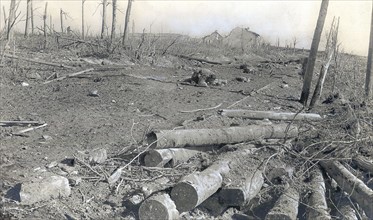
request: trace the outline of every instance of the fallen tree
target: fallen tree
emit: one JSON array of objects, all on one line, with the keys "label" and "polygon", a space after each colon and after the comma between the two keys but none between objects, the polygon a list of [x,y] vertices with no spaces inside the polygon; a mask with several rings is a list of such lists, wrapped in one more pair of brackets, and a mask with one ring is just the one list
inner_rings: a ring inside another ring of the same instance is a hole
[{"label": "fallen tree", "polygon": [[162,167],[168,164],[172,167],[173,167],[179,164],[187,161],[192,157],[201,152],[199,151],[180,148],[170,148],[168,149],[154,149],[147,152],[144,158],[144,165],[150,167]]},{"label": "fallen tree", "polygon": [[142,220],[170,220],[179,219],[179,213],[174,203],[168,194],[159,194],[161,195],[156,195],[149,198],[143,202],[139,208],[139,219]]},{"label": "fallen tree", "polygon": [[276,220],[281,219],[292,220],[296,220],[297,218],[299,202],[299,194],[297,190],[291,187],[289,187],[280,197],[276,202],[274,206],[266,216],[265,219],[268,220]]},{"label": "fallen tree", "polygon": [[43,61],[27,58],[21,57],[15,56],[17,55],[12,55],[4,53],[3,56],[10,58],[17,59],[30,62],[35,63],[36,63],[52,66],[60,67],[64,68],[73,69],[74,67],[62,64],[55,63]]},{"label": "fallen tree", "polygon": [[317,168],[313,171],[312,175],[311,188],[312,191],[309,200],[307,214],[307,219],[311,220],[316,219],[322,219],[326,220],[331,219],[326,201],[325,195],[326,189],[324,179],[322,175],[321,170]]},{"label": "fallen tree", "polygon": [[298,135],[298,127],[283,123],[284,124],[264,125],[254,125],[243,127],[235,127],[212,129],[197,129],[175,130],[163,130],[156,132],[152,132],[147,135],[147,141],[151,148],[171,148],[192,147],[238,143],[261,139],[278,139],[288,137],[294,137]]},{"label": "fallen tree", "polygon": [[322,118],[319,114],[311,113],[299,113],[283,112],[263,111],[241,110],[236,110],[224,109],[219,111],[219,112],[222,116],[233,117],[239,117],[251,119],[263,119],[284,120],[321,120]]},{"label": "fallen tree", "polygon": [[373,211],[372,207],[373,201],[373,190],[364,184],[364,182],[359,179],[355,176],[346,168],[338,161],[320,161],[321,166],[324,168],[331,178],[333,178],[337,183],[346,193],[350,195],[352,199],[356,201],[362,208],[365,212],[369,219],[373,219]]},{"label": "fallen tree", "polygon": [[373,173],[373,160],[370,160],[367,158],[359,155],[355,157],[354,156],[353,160],[358,166],[360,168],[365,171],[370,172],[372,175]]},{"label": "fallen tree", "polygon": [[[174,201],[179,211],[188,211],[196,207],[207,199],[211,200],[204,204],[204,208],[212,207],[217,210],[221,211],[230,206],[243,206],[258,194],[264,182],[264,179],[261,170],[257,167],[253,166],[254,162],[254,159],[250,159],[250,155],[256,150],[250,149],[244,149],[226,153],[220,156],[216,163],[201,172],[194,173],[184,177],[175,186],[171,192],[171,197]],[[211,196],[222,187],[222,188],[216,196]],[[243,167],[247,167],[247,169],[242,169]]]}]

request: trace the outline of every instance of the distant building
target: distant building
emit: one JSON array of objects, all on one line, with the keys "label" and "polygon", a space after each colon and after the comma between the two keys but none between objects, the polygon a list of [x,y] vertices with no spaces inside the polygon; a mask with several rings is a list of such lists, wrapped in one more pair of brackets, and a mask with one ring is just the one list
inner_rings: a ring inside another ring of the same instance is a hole
[{"label": "distant building", "polygon": [[220,45],[221,45],[223,40],[223,36],[219,34],[217,30],[214,31],[214,32],[209,35],[206,36],[202,38],[203,42],[207,44]]},{"label": "distant building", "polygon": [[258,46],[260,43],[261,38],[259,34],[256,33],[249,30],[249,28],[244,28],[236,27],[231,31],[229,35],[224,38],[223,43],[228,46],[234,48],[238,49],[242,49],[244,51],[251,48]]}]

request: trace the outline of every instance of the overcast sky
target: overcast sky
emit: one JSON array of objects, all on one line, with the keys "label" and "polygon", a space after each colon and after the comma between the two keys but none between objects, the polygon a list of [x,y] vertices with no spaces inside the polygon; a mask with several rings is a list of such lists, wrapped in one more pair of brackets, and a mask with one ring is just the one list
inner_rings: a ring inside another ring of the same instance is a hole
[{"label": "overcast sky", "polygon": [[[249,0],[234,1],[212,0],[134,0],[133,5],[130,27],[132,31],[132,20],[134,20],[136,32],[141,32],[145,28],[145,32],[167,32],[187,34],[193,36],[203,36],[217,30],[224,35],[235,27],[248,27],[268,41],[274,44],[278,37],[283,45],[296,37],[299,43],[297,47],[309,48],[315,27],[320,7],[321,1],[315,0],[288,1],[278,0],[269,1]],[[372,0],[330,0],[328,14],[324,30],[330,26],[333,16],[340,16],[340,40],[345,51],[366,55],[369,41],[370,21],[372,5]],[[81,0],[49,0],[48,5],[48,10],[51,15],[56,30],[60,30],[59,19],[59,13],[60,7],[70,15],[64,23],[77,30],[81,27]],[[86,24],[92,34],[99,33],[102,10],[99,0],[87,0],[85,4]],[[127,5],[127,0],[118,0],[119,7],[118,20],[118,32],[123,29],[124,15]],[[34,8],[36,8],[36,22],[40,27],[45,4],[45,0],[34,0]],[[9,8],[10,0],[0,0],[1,7]],[[20,11],[24,14],[26,0],[21,0]],[[22,29],[25,22],[19,22],[16,29]],[[3,26],[3,17],[1,9],[1,22]],[[107,10],[111,14],[111,5]]]}]

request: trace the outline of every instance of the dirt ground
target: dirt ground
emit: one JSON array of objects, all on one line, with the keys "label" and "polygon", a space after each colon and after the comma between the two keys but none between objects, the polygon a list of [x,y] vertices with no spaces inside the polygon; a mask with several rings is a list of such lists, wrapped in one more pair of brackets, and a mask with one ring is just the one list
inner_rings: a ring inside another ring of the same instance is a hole
[{"label": "dirt ground", "polygon": [[[0,75],[0,120],[28,120],[45,122],[48,126],[19,135],[13,133],[26,128],[19,126],[0,127],[0,160],[1,218],[22,219],[137,219],[138,205],[131,200],[143,185],[165,177],[171,182],[177,182],[182,176],[202,169],[213,162],[218,152],[210,151],[208,157],[196,157],[176,168],[153,169],[141,166],[138,158],[123,171],[121,180],[111,186],[104,180],[118,167],[128,163],[145,148],[145,135],[154,130],[182,128],[214,128],[264,123],[259,121],[226,118],[218,115],[217,111],[224,108],[299,112],[303,107],[298,101],[302,85],[301,64],[294,62],[288,64],[264,63],[259,62],[272,58],[258,55],[246,56],[242,61],[229,57],[233,62],[228,65],[214,65],[167,56],[159,58],[153,65],[145,63],[135,64],[126,59],[117,58],[101,65],[89,63],[77,56],[66,52],[59,54],[48,52],[26,52],[19,54],[23,56],[43,60],[62,62],[68,65],[76,65],[75,69],[67,69],[22,61],[7,59]],[[73,186],[70,197],[37,203],[31,206],[20,205],[11,193],[17,184],[48,174],[55,174],[70,177],[81,177],[82,181],[77,186]],[[227,85],[221,86],[199,87],[182,83],[185,79],[191,77],[195,67],[207,68],[215,72],[218,79],[227,80]],[[270,187],[261,193],[261,201],[255,199],[251,204],[253,208],[240,210],[259,219],[263,218],[281,189]],[[202,208],[197,208],[181,217],[187,219],[226,219],[235,213],[239,213],[240,209],[232,208],[218,216]],[[46,78],[55,72],[59,76],[91,68],[109,68],[104,71],[94,71],[74,77],[43,84]],[[102,164],[87,166],[89,154],[96,149],[106,149],[109,158]],[[307,56],[306,52],[299,51],[295,54],[286,55],[283,60]],[[253,68],[253,72],[245,73],[238,67],[244,62]],[[259,162],[274,153],[269,150],[258,154]],[[303,164],[296,158],[286,155],[281,159],[290,158],[290,164],[296,165]],[[249,82],[240,82],[236,77],[247,77]],[[313,112],[325,113],[325,108],[316,108]],[[219,106],[218,108],[191,112],[184,112]],[[280,160],[269,165],[270,169],[277,167]],[[304,219],[304,212],[300,212],[299,217]],[[74,160],[74,166],[65,165]],[[30,86],[23,86],[21,82],[27,82]],[[41,77],[34,80],[34,73]],[[91,95],[95,89],[98,95]],[[85,59],[94,60],[92,56]]]}]

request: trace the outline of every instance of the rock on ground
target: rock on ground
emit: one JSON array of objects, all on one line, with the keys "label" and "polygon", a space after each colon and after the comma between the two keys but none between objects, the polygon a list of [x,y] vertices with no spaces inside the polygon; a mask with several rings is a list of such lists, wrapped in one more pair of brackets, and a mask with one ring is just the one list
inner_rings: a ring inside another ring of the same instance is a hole
[{"label": "rock on ground", "polygon": [[21,204],[28,205],[34,204],[34,203],[62,197],[66,197],[70,195],[71,190],[68,179],[64,177],[60,176],[49,176],[42,179],[38,179],[31,182],[22,183],[20,193],[20,198]]}]

